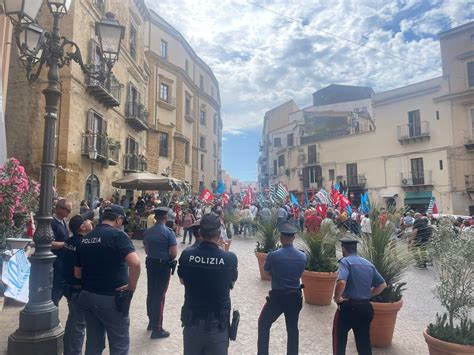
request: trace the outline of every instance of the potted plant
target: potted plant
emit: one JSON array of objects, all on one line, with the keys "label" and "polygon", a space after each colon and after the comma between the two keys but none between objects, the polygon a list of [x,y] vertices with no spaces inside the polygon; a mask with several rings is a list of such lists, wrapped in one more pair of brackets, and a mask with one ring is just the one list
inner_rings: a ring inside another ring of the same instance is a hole
[{"label": "potted plant", "polygon": [[363,239],[359,248],[359,255],[370,261],[379,272],[386,282],[387,287],[382,293],[371,300],[374,311],[374,316],[371,324],[370,337],[372,346],[380,348],[391,346],[397,315],[403,304],[402,295],[406,283],[400,281],[407,270],[413,263],[413,257],[411,253],[407,248],[405,244],[395,240],[391,240],[394,228],[392,223],[382,228],[377,220],[373,220],[371,237]]},{"label": "potted plant", "polygon": [[456,235],[452,228],[446,225],[440,227],[434,236],[430,246],[433,261],[438,278],[438,282],[436,286],[436,295],[446,311],[442,316],[437,315],[435,323],[431,323],[423,333],[426,342],[427,342],[430,355],[469,354],[474,354],[474,323],[469,316],[474,306],[474,240],[471,235],[462,234]]},{"label": "potted plant", "polygon": [[26,226],[29,217],[36,212],[38,207],[39,189],[39,185],[27,175],[23,166],[22,167],[16,158],[11,158],[6,161],[4,165],[0,165],[0,249],[4,250],[7,243],[11,248],[24,247],[25,243],[23,237],[25,236]]},{"label": "potted plant", "polygon": [[336,237],[327,231],[321,231],[316,235],[307,234],[303,235],[304,250],[307,256],[307,265],[302,277],[302,282],[304,286],[303,290],[306,303],[316,305],[330,305],[337,277],[337,261],[335,249]]},{"label": "potted plant", "polygon": [[276,220],[273,219],[269,221],[263,222],[257,224],[257,232],[256,234],[257,240],[255,252],[259,265],[260,275],[262,280],[271,280],[271,276],[267,275],[264,271],[263,268],[268,252],[277,248],[278,240],[278,232],[276,226]]}]

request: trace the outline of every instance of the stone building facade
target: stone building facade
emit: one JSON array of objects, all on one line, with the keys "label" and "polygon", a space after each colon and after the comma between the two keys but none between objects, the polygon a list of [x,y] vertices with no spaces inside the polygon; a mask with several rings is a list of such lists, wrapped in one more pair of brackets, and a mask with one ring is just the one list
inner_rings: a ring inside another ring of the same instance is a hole
[{"label": "stone building facade", "polygon": [[[74,63],[61,69],[62,96],[56,137],[57,167],[55,186],[59,195],[69,198],[77,205],[82,199],[90,200],[96,196],[110,198],[115,194],[133,194],[133,191],[121,191],[112,187],[112,182],[130,173],[146,171],[161,173],[168,168],[172,176],[192,182],[195,188],[199,186],[197,151],[187,161],[184,157],[186,142],[190,143],[188,149],[194,153],[200,128],[193,125],[185,130],[184,102],[158,102],[157,79],[163,77],[173,79],[161,72],[163,67],[150,49],[150,43],[160,42],[161,35],[155,33],[150,37],[150,21],[154,20],[143,0],[77,0],[72,2],[68,15],[61,19],[61,31],[64,36],[77,43],[90,70],[97,71],[104,69],[94,27],[95,22],[101,20],[107,12],[112,12],[125,30],[119,57],[113,68],[113,75],[110,85],[105,85],[84,74],[78,64]],[[29,86],[16,51],[12,55],[6,121],[8,155],[17,157],[33,177],[39,178],[42,154],[44,100],[41,90],[45,87],[46,69],[38,81]],[[200,60],[193,58],[192,66],[197,66],[197,61],[210,72],[215,90],[215,100],[206,99],[209,106],[213,106],[220,122],[220,105],[217,82],[208,67]],[[159,143],[160,132],[168,134],[168,162],[161,161]],[[38,16],[39,24],[48,29],[51,19],[44,4]],[[177,98],[176,91],[192,80],[175,78],[173,98]],[[203,172],[206,183],[218,178],[207,165]],[[191,85],[189,91],[197,98],[203,96]],[[185,59],[177,57],[174,61]]]},{"label": "stone building facade", "polygon": [[4,162],[7,157],[6,137],[5,126],[5,115],[8,81],[10,57],[11,46],[12,26],[10,21],[3,13],[3,5],[0,4],[0,165]]}]

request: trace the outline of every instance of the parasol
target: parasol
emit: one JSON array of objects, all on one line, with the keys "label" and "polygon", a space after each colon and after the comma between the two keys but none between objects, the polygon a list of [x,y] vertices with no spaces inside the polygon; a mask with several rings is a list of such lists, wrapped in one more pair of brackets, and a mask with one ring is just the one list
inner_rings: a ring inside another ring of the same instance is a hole
[{"label": "parasol", "polygon": [[123,177],[111,183],[113,187],[124,189],[137,190],[147,190],[170,191],[176,190],[181,191],[186,191],[189,187],[187,183],[181,180],[171,177],[161,176],[154,174],[145,172],[143,173],[133,173]]}]

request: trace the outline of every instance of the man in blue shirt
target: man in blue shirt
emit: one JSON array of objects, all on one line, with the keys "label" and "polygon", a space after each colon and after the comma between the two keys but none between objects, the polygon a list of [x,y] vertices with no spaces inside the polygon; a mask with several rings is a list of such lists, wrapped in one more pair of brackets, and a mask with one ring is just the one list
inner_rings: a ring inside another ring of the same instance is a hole
[{"label": "man in blue shirt", "polygon": [[334,294],[334,300],[338,305],[338,309],[335,315],[333,326],[333,353],[336,355],[344,355],[346,347],[348,332],[352,329],[354,333],[358,354],[363,355],[371,355],[370,330],[370,326],[373,316],[373,309],[369,299],[379,294],[386,288],[386,283],[380,274],[371,262],[357,255],[357,245],[358,241],[350,238],[341,239],[343,258],[339,260],[339,272]]},{"label": "man in blue shirt", "polygon": [[163,316],[165,297],[171,274],[171,270],[172,264],[177,255],[177,245],[175,233],[165,225],[170,208],[166,207],[159,207],[154,210],[155,214],[156,224],[144,232],[144,237],[143,242],[147,256],[146,260],[147,276],[147,314],[149,319],[148,330],[152,330],[151,338],[154,339],[169,337],[170,333],[163,329]]},{"label": "man in blue shirt", "polygon": [[300,311],[302,307],[302,297],[300,280],[301,276],[304,271],[307,261],[306,255],[302,252],[294,248],[293,244],[297,228],[288,222],[282,222],[278,226],[282,248],[268,254],[264,266],[264,271],[272,275],[272,289],[269,293],[266,304],[263,308],[258,321],[258,355],[268,355],[270,331],[271,326],[279,317],[283,313],[285,317],[287,332],[287,354],[298,354],[299,340],[298,320]]}]

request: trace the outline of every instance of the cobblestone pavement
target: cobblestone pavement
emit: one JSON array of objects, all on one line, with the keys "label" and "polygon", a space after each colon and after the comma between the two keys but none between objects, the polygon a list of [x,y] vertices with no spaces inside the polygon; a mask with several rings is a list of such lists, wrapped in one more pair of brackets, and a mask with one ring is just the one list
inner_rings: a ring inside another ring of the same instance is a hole
[{"label": "cobblestone pavement", "polygon": [[[375,349],[373,354],[402,355],[409,354],[413,355],[428,354],[427,348],[422,335],[422,331],[441,309],[440,305],[433,297],[434,274],[432,269],[424,270],[412,269],[406,277],[407,290],[404,294],[404,305],[399,313],[392,347],[385,349]],[[253,252],[255,244],[253,238],[245,239],[234,239],[231,249],[236,253],[239,259],[239,278],[232,293],[233,307],[240,309],[241,317],[238,340],[230,344],[230,354],[256,354],[257,328],[257,320],[271,283],[259,279],[257,262]],[[182,331],[179,319],[180,309],[183,303],[184,289],[176,275],[172,277],[166,299],[164,327],[171,332],[171,337],[167,339],[153,340],[149,338],[150,332],[146,331],[147,321],[145,302],[146,298],[146,273],[144,265],[145,255],[141,242],[135,242],[143,267],[137,291],[132,302],[131,317],[131,354],[182,354]],[[335,305],[321,307],[304,304],[300,317],[300,354],[332,354],[331,329]],[[0,314],[0,353],[6,352],[8,335],[14,331],[18,325],[18,307],[6,307]],[[284,317],[283,316],[272,326],[270,345],[270,354],[286,354],[286,335]],[[63,325],[67,316],[67,305],[64,299],[60,302],[60,317]],[[346,354],[356,354],[353,338],[350,336]],[[185,245],[179,244],[181,250]]]}]

